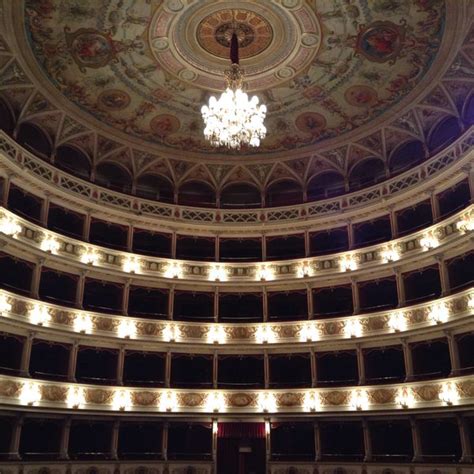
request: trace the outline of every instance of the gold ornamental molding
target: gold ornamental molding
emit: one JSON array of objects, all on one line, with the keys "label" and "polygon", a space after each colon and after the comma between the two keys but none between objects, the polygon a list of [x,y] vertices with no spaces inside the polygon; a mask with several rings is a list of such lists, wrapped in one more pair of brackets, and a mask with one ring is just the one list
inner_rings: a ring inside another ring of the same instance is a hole
[{"label": "gold ornamental molding", "polygon": [[0,174],[6,177],[10,176],[13,182],[43,197],[47,194],[50,200],[68,208],[112,221],[160,231],[179,231],[210,235],[217,233],[223,236],[244,235],[279,234],[304,230],[326,228],[347,224],[348,219],[354,221],[373,218],[425,199],[433,192],[445,189],[468,175],[473,160],[474,126],[471,126],[461,137],[441,152],[417,167],[372,187],[335,198],[311,202],[295,206],[242,210],[212,209],[172,205],[144,199],[112,191],[75,177],[38,158],[19,145],[4,132],[0,130]]},{"label": "gold ornamental molding", "polygon": [[349,344],[366,343],[380,343],[380,337],[397,339],[410,336],[427,339],[432,331],[452,331],[458,328],[472,327],[472,318],[474,314],[474,289],[470,288],[454,295],[415,305],[374,313],[336,318],[277,323],[240,323],[236,324],[183,322],[143,319],[126,316],[115,316],[74,309],[46,303],[0,290],[0,328],[6,331],[34,331],[50,340],[78,340],[85,345],[108,346],[112,342],[132,348],[149,344],[154,351],[172,349],[177,352],[184,351],[191,347],[195,350],[212,352],[238,349],[240,353],[289,346],[294,353],[305,349],[324,350],[329,346],[333,350]]},{"label": "gold ornamental molding", "polygon": [[377,386],[360,386],[356,387],[284,390],[186,390],[176,389],[130,388],[44,381],[0,375],[0,401],[4,407],[19,407],[78,412],[103,412],[161,414],[235,414],[244,415],[267,414],[307,414],[322,415],[344,413],[380,414],[380,412],[395,413],[418,412],[424,410],[441,410],[452,407],[458,410],[472,408],[474,401],[474,376],[467,376],[454,378]]},{"label": "gold ornamental molding", "polygon": [[5,252],[27,259],[42,258],[47,260],[47,264],[78,274],[87,269],[90,276],[96,273],[100,279],[110,274],[123,278],[144,282],[149,285],[153,282],[191,282],[203,285],[222,286],[231,285],[276,285],[284,283],[314,283],[349,280],[353,278],[363,279],[367,275],[393,274],[393,267],[418,267],[431,263],[443,252],[444,257],[456,255],[469,250],[474,228],[474,204],[434,225],[422,230],[391,241],[355,250],[322,256],[279,261],[269,261],[253,263],[231,263],[188,261],[139,255],[104,248],[55,233],[21,218],[4,208],[0,208],[0,234]]}]

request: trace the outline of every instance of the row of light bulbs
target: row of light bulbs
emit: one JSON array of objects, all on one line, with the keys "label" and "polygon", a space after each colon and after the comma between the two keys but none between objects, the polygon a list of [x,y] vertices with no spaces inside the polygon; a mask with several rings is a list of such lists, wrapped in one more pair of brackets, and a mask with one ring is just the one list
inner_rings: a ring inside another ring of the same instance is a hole
[{"label": "row of light bulbs", "polygon": [[[0,233],[16,238],[22,231],[22,227],[15,218],[4,215],[0,220]],[[382,263],[388,263],[397,261],[401,258],[399,244],[388,244],[381,252]],[[138,274],[142,272],[142,262],[137,256],[127,256],[122,263],[122,270],[127,273]],[[219,281],[224,282],[228,280],[228,268],[224,265],[216,264],[210,267],[208,274],[209,281]],[[41,250],[56,255],[60,252],[61,243],[52,235],[46,235],[41,241],[40,246]],[[346,254],[339,259],[339,267],[341,272],[357,271],[359,265],[355,254]],[[434,232],[430,230],[419,239],[419,243],[424,252],[438,247],[440,243]],[[165,278],[174,279],[182,279],[184,275],[184,269],[182,264],[177,262],[167,264],[163,274]],[[255,276],[256,280],[263,281],[270,281],[276,279],[275,271],[271,266],[264,264],[258,264]],[[100,254],[95,248],[88,248],[81,254],[80,261],[86,265],[98,266],[100,262]],[[457,229],[463,234],[474,230],[474,213],[464,215],[456,224]],[[315,268],[307,262],[302,262],[297,269],[297,276],[301,278],[314,276]]]},{"label": "row of light bulbs", "polygon": [[[444,324],[450,319],[451,313],[450,306],[445,302],[438,302],[431,305],[428,315],[428,321],[432,324]],[[49,308],[41,303],[35,303],[29,311],[28,316],[31,323],[38,326],[47,326],[52,320]],[[255,335],[256,343],[265,344],[277,343],[279,339],[278,335],[271,324],[264,323],[257,325]],[[76,313],[73,325],[76,332],[84,334],[90,334],[94,332],[93,317],[86,313]],[[301,342],[315,342],[321,339],[320,330],[316,321],[303,323],[299,337]],[[122,318],[117,327],[117,336],[124,339],[132,339],[137,337],[137,322],[128,318]],[[393,332],[402,332],[407,330],[409,321],[402,310],[390,313],[388,317],[388,325]],[[346,338],[356,338],[363,337],[365,332],[364,326],[358,318],[352,317],[345,321],[344,334]],[[227,336],[224,326],[218,323],[210,325],[206,342],[214,344],[226,344]],[[163,333],[164,342],[180,342],[180,330],[178,325],[170,322],[166,324]],[[0,315],[8,315],[12,310],[12,306],[4,293],[0,293]],[[468,301],[468,308],[474,311],[474,294],[471,294]]]},{"label": "row of light bulbs", "polygon": [[[22,405],[36,406],[40,404],[42,397],[40,384],[33,382],[24,382],[21,388],[19,399]],[[367,389],[352,389],[349,401],[349,409],[353,411],[366,411],[372,407]],[[133,407],[132,391],[125,389],[115,389],[113,395],[111,403],[112,409],[116,411],[130,411]],[[84,387],[72,385],[68,387],[66,402],[68,408],[79,409],[86,408],[86,391]],[[216,390],[207,394],[204,411],[217,413],[227,411],[227,406],[224,393]],[[168,390],[161,392],[156,406],[160,412],[174,412],[179,410],[178,398],[176,392]],[[461,398],[456,384],[452,382],[444,382],[441,387],[438,397],[441,402],[449,406],[457,404]],[[324,411],[324,402],[320,393],[314,390],[305,392],[303,400],[303,412],[315,412]],[[278,412],[277,396],[273,393],[267,392],[259,392],[257,396],[257,406],[259,412],[268,413],[274,413]],[[416,407],[417,401],[412,388],[408,387],[399,388],[394,402],[401,408],[407,409]]]}]

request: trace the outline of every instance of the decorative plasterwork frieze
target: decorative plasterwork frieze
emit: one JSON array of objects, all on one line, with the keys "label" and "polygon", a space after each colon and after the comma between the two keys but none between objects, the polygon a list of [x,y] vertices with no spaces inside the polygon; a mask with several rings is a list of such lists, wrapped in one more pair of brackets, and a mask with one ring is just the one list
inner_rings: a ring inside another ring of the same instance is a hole
[{"label": "decorative plasterwork frieze", "polygon": [[297,414],[312,413],[320,415],[354,412],[362,412],[366,414],[385,412],[409,412],[426,409],[442,409],[446,407],[470,407],[474,401],[474,380],[472,376],[398,384],[375,386],[308,389],[264,390],[198,390],[111,387],[36,380],[0,375],[0,401],[4,406],[15,407],[21,406],[78,412],[85,411],[173,414],[185,413],[194,414],[278,414],[282,413]]},{"label": "decorative plasterwork frieze", "polygon": [[132,345],[139,343],[154,344],[155,351],[167,347],[178,347],[200,346],[211,350],[238,347],[240,352],[287,346],[297,350],[330,345],[333,349],[342,346],[347,346],[347,341],[376,341],[381,337],[393,337],[397,338],[423,334],[429,329],[452,329],[456,326],[469,324],[474,314],[474,289],[468,289],[451,296],[407,307],[354,316],[325,319],[275,323],[201,323],[143,319],[131,317],[97,313],[50,304],[4,291],[0,291],[0,326],[6,330],[13,325],[29,330],[39,330],[50,338],[60,333],[65,338],[79,338],[86,344],[108,345],[111,340]]}]

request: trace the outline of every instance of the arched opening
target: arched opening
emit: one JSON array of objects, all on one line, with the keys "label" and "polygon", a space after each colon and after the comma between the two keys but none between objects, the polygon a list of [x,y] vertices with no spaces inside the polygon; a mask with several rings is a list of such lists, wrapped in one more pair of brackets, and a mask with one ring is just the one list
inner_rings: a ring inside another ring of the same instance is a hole
[{"label": "arched opening", "polygon": [[178,194],[178,204],[189,206],[204,207],[215,207],[216,203],[216,195],[214,190],[209,184],[199,181],[191,181],[184,183],[180,186]]},{"label": "arched opening", "polygon": [[349,175],[349,185],[351,192],[365,187],[371,186],[385,179],[385,169],[383,161],[377,158],[374,157],[368,158],[361,162],[355,165]]},{"label": "arched opening", "polygon": [[448,146],[456,140],[461,135],[462,131],[458,119],[455,117],[448,117],[436,125],[431,131],[429,135],[428,147],[431,153],[434,154],[440,151]]},{"label": "arched opening", "polygon": [[312,201],[320,199],[324,199],[332,196],[336,196],[345,193],[344,177],[337,171],[325,171],[315,176],[308,182],[307,193],[307,200]]},{"label": "arched opening", "polygon": [[116,164],[108,162],[105,162],[98,165],[96,169],[96,175],[95,182],[110,189],[121,192],[127,193],[131,192],[132,179],[129,173],[122,167]]},{"label": "arched opening", "polygon": [[4,131],[9,135],[12,135],[15,125],[15,119],[12,111],[8,105],[4,100],[0,98],[0,129]]},{"label": "arched opening", "polygon": [[392,155],[389,162],[390,172],[393,174],[398,174],[422,162],[425,158],[425,154],[422,141],[415,140],[404,144],[397,148]]},{"label": "arched opening", "polygon": [[256,208],[261,207],[261,194],[259,190],[256,186],[246,183],[235,183],[227,186],[222,190],[220,202],[222,208]]},{"label": "arched opening", "polygon": [[266,196],[266,205],[270,207],[286,206],[291,205],[299,204],[303,202],[303,191],[301,185],[297,182],[293,180],[282,180],[271,184],[267,189]]},{"label": "arched opening", "polygon": [[137,179],[136,190],[136,195],[147,199],[156,200],[161,202],[172,203],[174,202],[174,191],[173,184],[168,179],[163,176],[155,174],[146,174],[141,176]]},{"label": "arched opening", "polygon": [[90,160],[86,154],[75,147],[67,145],[64,145],[57,148],[55,159],[55,163],[57,167],[77,176],[81,178],[88,179],[90,178],[91,168]]},{"label": "arched opening", "polygon": [[17,142],[30,151],[40,156],[40,157],[49,159],[52,151],[51,142],[49,136],[39,127],[33,124],[25,122],[20,125],[17,136]]}]

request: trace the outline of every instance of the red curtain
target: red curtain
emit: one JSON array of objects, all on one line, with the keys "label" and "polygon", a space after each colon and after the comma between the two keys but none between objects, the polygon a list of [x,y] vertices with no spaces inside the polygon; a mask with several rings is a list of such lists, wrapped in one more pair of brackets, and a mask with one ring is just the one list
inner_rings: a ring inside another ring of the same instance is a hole
[{"label": "red curtain", "polygon": [[218,432],[217,434],[218,438],[250,439],[256,439],[265,438],[265,423],[234,423],[231,422],[227,423],[218,423]]}]

